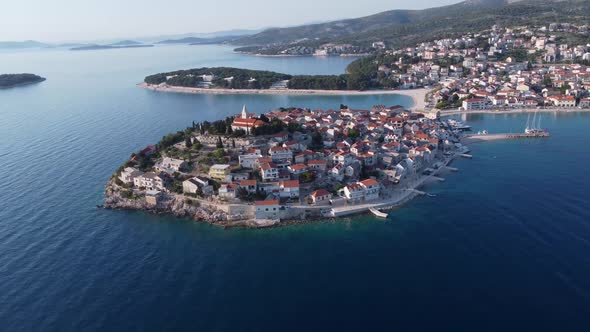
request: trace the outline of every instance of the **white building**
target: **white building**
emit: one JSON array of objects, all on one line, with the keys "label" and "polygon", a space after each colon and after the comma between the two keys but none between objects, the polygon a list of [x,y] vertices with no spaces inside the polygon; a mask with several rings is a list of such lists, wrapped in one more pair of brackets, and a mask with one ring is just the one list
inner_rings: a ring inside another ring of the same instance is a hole
[{"label": "white building", "polygon": [[275,220],[279,219],[280,215],[280,206],[278,200],[269,200],[267,201],[259,201],[255,202],[256,212],[256,219],[268,219]]},{"label": "white building", "polygon": [[280,197],[285,198],[298,198],[300,193],[300,185],[298,180],[292,180],[288,181],[283,181],[279,183],[279,193]]},{"label": "white building", "polygon": [[368,179],[364,180],[359,182],[359,183],[364,189],[364,197],[365,201],[369,201],[378,199],[379,197],[380,186],[379,182],[373,179]]},{"label": "white building", "polygon": [[462,105],[465,110],[482,110],[486,108],[486,99],[474,98],[470,99],[464,100]]},{"label": "white building", "polygon": [[144,173],[140,171],[135,168],[130,167],[126,167],[121,173],[119,177],[119,178],[123,183],[128,184],[133,184],[135,178],[144,174]]},{"label": "white building", "polygon": [[275,161],[282,160],[291,160],[293,156],[293,153],[291,149],[285,147],[277,146],[275,147],[270,148],[269,153],[270,157]]},{"label": "white building", "polygon": [[199,191],[206,195],[210,195],[213,194],[213,186],[210,185],[209,180],[203,178],[197,177],[193,177],[193,178],[183,181],[183,192],[186,193],[195,194],[199,192]]},{"label": "white building", "polygon": [[252,154],[247,154],[241,155],[238,157],[240,166],[246,168],[251,168],[251,169],[255,168],[257,158],[262,158],[262,155],[254,153],[250,153]]},{"label": "white building", "polygon": [[261,165],[260,170],[263,181],[275,181],[279,179],[279,171],[277,167],[274,163],[266,163]]},{"label": "white building", "polygon": [[164,190],[163,180],[159,176],[152,172],[149,172],[134,178],[134,183],[135,187],[140,188],[144,188],[148,190]]},{"label": "white building", "polygon": [[155,169],[160,172],[170,172],[168,173],[178,172],[188,164],[183,160],[166,157],[159,162],[155,165]]}]

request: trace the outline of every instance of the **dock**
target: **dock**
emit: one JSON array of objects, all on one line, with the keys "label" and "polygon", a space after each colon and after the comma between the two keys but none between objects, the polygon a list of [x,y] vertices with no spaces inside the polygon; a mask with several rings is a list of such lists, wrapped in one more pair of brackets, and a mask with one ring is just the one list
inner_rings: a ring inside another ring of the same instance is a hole
[{"label": "dock", "polygon": [[460,154],[458,155],[464,158],[472,159],[473,157],[472,155],[468,154]]},{"label": "dock", "polygon": [[506,137],[510,139],[530,138],[546,138],[550,137],[550,134],[547,132],[537,132],[535,133],[531,133],[511,134],[506,134]]},{"label": "dock", "polygon": [[369,211],[374,215],[377,217],[382,218],[387,218],[388,216],[388,214],[380,211],[375,208],[369,208]]},{"label": "dock", "polygon": [[453,172],[458,172],[459,170],[460,169],[448,166],[445,166],[446,169]]}]

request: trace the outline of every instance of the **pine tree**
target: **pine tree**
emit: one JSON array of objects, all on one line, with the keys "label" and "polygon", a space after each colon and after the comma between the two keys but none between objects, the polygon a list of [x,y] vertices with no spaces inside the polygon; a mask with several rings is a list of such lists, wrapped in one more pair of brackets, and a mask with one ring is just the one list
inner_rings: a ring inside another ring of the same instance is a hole
[{"label": "pine tree", "polygon": [[218,137],[218,141],[216,146],[217,148],[221,148],[222,149],[224,147],[223,144],[221,137]]}]

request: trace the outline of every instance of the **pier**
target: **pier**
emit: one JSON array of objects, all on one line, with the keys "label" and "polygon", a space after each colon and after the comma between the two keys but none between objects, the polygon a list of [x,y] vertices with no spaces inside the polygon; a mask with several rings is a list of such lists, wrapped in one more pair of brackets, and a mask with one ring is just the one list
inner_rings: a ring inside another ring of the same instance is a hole
[{"label": "pier", "polygon": [[375,208],[369,208],[369,211],[374,215],[377,217],[382,218],[387,218],[388,216],[388,214],[380,211]]},{"label": "pier", "polygon": [[547,132],[534,132],[536,133],[532,133],[512,134],[506,134],[506,138],[511,139],[530,138],[546,138],[550,137],[550,134]]}]

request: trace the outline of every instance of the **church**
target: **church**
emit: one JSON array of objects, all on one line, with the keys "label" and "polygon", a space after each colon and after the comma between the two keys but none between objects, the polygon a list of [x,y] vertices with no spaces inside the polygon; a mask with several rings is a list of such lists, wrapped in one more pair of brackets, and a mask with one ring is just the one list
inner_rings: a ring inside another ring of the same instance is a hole
[{"label": "church", "polygon": [[264,122],[260,120],[253,118],[257,115],[254,113],[248,113],[245,105],[244,104],[241,114],[235,118],[231,126],[232,130],[236,130],[240,129],[245,131],[249,133],[251,129],[262,126]]}]

